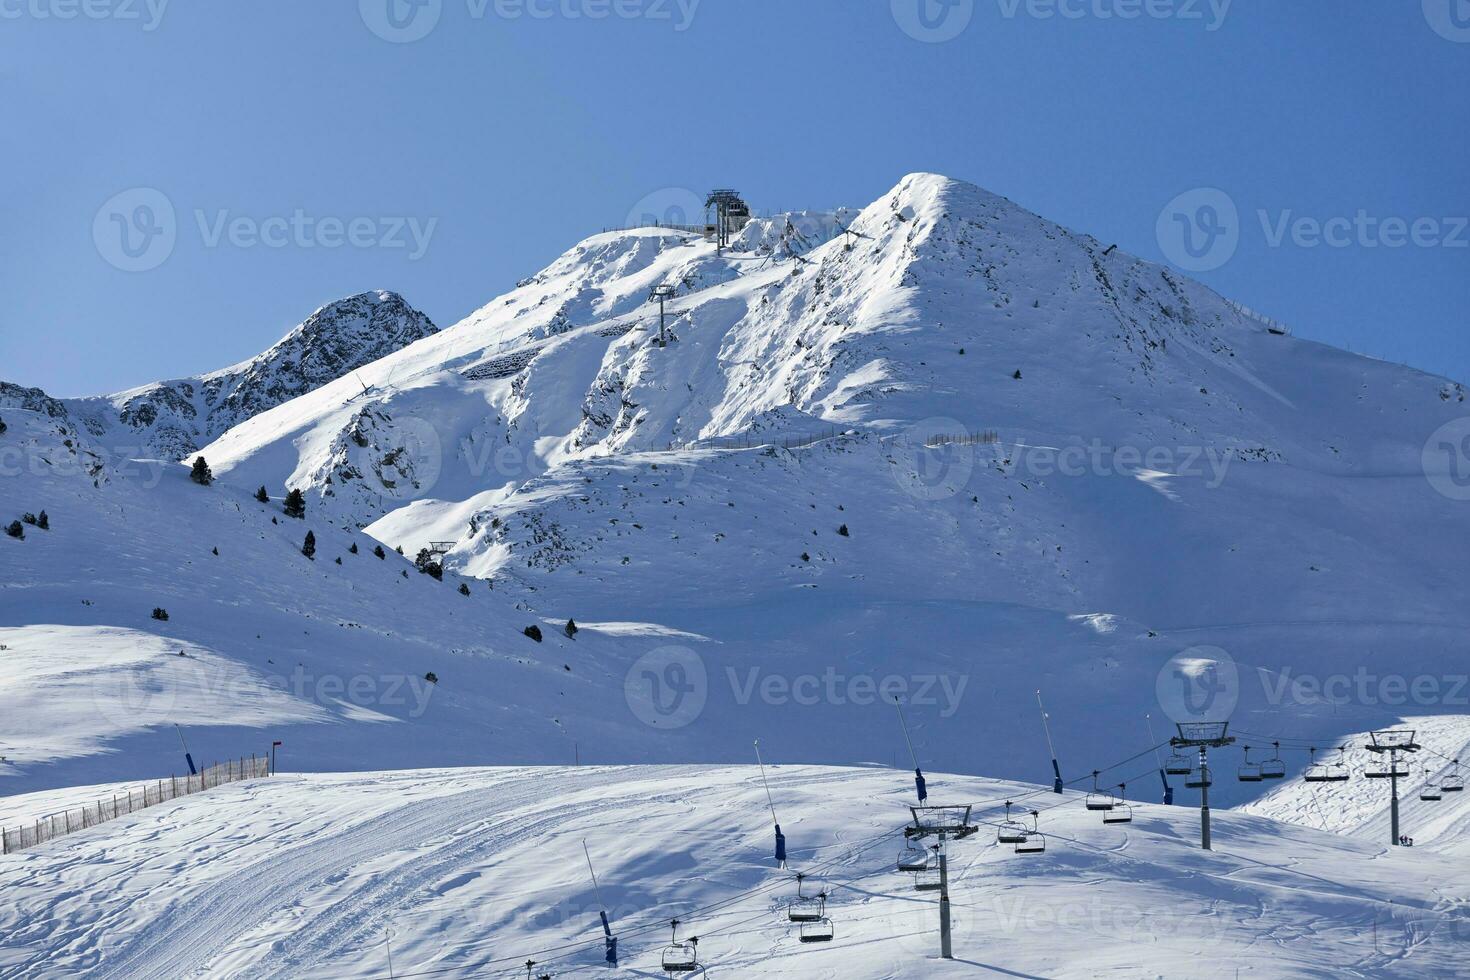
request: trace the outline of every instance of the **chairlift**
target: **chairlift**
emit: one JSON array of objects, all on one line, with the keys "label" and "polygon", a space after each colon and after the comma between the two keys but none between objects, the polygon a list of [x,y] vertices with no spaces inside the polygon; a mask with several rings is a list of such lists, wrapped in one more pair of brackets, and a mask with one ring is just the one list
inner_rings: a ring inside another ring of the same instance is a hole
[{"label": "chairlift", "polygon": [[668,973],[683,973],[695,971],[699,966],[697,954],[698,937],[692,937],[687,941],[678,941],[677,934],[679,920],[675,919],[671,921],[672,931],[671,943],[662,951],[662,969]]},{"label": "chairlift", "polygon": [[1205,767],[1197,767],[1192,769],[1185,779],[1185,787],[1191,789],[1203,789],[1211,786],[1213,781],[1210,770]]},{"label": "chairlift", "polygon": [[1039,812],[1033,810],[1031,814],[1033,818],[1033,825],[1028,831],[1026,838],[1015,845],[1015,854],[1041,854],[1046,852],[1046,836],[1040,833],[1038,828]]},{"label": "chairlift", "polygon": [[1464,792],[1464,782],[1463,778],[1459,773],[1459,764],[1457,758],[1453,763],[1454,768],[1449,776],[1444,777],[1441,782],[1440,788],[1442,792]]},{"label": "chairlift", "polygon": [[1119,790],[1118,801],[1112,809],[1103,813],[1103,824],[1114,824],[1131,823],[1133,814],[1132,806],[1126,802],[1126,784],[1119,784]]},{"label": "chairlift", "polygon": [[1425,773],[1426,781],[1420,792],[1419,799],[1426,802],[1439,802],[1442,798],[1440,789],[1430,782],[1431,772],[1426,766]]},{"label": "chairlift", "polygon": [[914,872],[926,870],[930,865],[930,851],[910,841],[899,854],[897,861],[897,870],[901,872]]},{"label": "chairlift", "polygon": [[1114,796],[1109,792],[1101,790],[1098,786],[1098,779],[1100,772],[1095,770],[1092,774],[1094,778],[1094,784],[1093,791],[1088,794],[1085,801],[1085,808],[1090,811],[1105,811],[1112,810],[1116,803]]},{"label": "chairlift", "polygon": [[1028,831],[1024,823],[1011,819],[1010,813],[1012,805],[1011,801],[1006,801],[1006,820],[998,827],[997,838],[997,844],[1017,844],[1026,840]]},{"label": "chairlift", "polygon": [[1281,759],[1279,754],[1280,742],[1273,742],[1275,753],[1272,759],[1264,761],[1259,767],[1261,778],[1265,780],[1284,779],[1286,772],[1285,762]]},{"label": "chairlift", "polygon": [[1188,775],[1193,767],[1191,759],[1187,755],[1174,751],[1165,762],[1165,772],[1170,775]]},{"label": "chairlift", "polygon": [[916,891],[937,891],[941,889],[941,875],[938,865],[938,845],[933,845],[932,849],[935,855],[935,859],[932,866],[916,873],[914,877],[914,887]]},{"label": "chairlift", "polygon": [[823,919],[825,906],[825,891],[814,897],[803,896],[802,885],[805,875],[797,873],[798,896],[788,903],[787,912],[789,921],[800,923],[815,922]]},{"label": "chairlift", "polygon": [[1304,782],[1313,783],[1346,782],[1350,778],[1346,767],[1340,759],[1333,764],[1319,763],[1315,760],[1316,748],[1309,748],[1310,762],[1303,776]]},{"label": "chairlift", "polygon": [[1251,763],[1249,757],[1251,750],[1249,746],[1243,746],[1245,763],[1238,768],[1238,781],[1243,782],[1261,782],[1263,777],[1260,765]]},{"label": "chairlift", "polygon": [[1379,762],[1365,769],[1364,774],[1365,778],[1376,779],[1407,778],[1410,774],[1409,769],[1404,765],[1390,758],[1389,760]]},{"label": "chairlift", "polygon": [[830,942],[834,936],[834,928],[830,919],[824,917],[812,922],[808,922],[801,924],[799,932],[799,941],[804,944]]}]

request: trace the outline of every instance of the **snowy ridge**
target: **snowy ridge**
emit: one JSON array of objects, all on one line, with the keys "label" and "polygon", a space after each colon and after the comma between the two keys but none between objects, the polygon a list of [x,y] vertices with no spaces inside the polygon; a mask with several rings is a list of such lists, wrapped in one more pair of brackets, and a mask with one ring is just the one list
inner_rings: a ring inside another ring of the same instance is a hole
[{"label": "snowy ridge", "polygon": [[239,364],[194,378],[154,383],[113,395],[65,400],[66,409],[96,439],[118,452],[137,457],[175,461],[183,458],[237,424],[431,334],[437,329],[427,317],[406,304],[397,293],[373,290],[324,305],[265,352]]}]

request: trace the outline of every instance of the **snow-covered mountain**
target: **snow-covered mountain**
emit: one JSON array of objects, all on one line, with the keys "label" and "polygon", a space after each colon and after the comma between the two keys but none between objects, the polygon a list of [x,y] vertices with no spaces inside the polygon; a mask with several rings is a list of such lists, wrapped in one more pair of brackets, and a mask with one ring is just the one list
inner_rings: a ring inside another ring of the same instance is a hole
[{"label": "snow-covered mountain", "polygon": [[[76,480],[41,463],[5,484],[3,519],[47,508],[53,529],[0,541],[7,574],[0,604],[13,710],[0,714],[0,747],[21,787],[153,772],[176,746],[164,725],[184,712],[222,756],[269,728],[312,770],[496,762],[747,761],[751,737],[781,744],[788,761],[902,763],[891,695],[905,699],[921,764],[951,771],[1041,780],[1051,769],[1034,694],[1043,689],[1065,775],[1072,781],[1150,745],[1144,714],[1166,735],[1171,720],[1159,693],[1179,655],[1206,646],[1236,666],[1239,729],[1324,743],[1413,715],[1465,715],[1449,693],[1470,636],[1461,542],[1468,513],[1425,478],[1423,451],[1433,432],[1466,412],[1458,383],[1275,333],[1199,283],[1047,221],[968,183],[917,173],[859,212],[755,221],[725,253],[697,236],[659,228],[595,235],[459,323],[236,424],[202,448],[219,482],[199,488],[176,466]],[[1443,682],[1432,699],[1322,699],[1277,681],[1363,669],[1380,678],[1404,674],[1407,665]],[[30,457],[69,458],[68,436],[35,395],[0,408]],[[138,690],[169,693],[168,710],[91,712],[89,725],[70,729],[46,707],[94,676],[101,704],[132,704]],[[254,692],[241,708],[190,672],[198,662]],[[448,543],[442,584],[407,562],[433,542]],[[278,498],[290,487],[306,494],[305,523],[284,517]],[[663,347],[651,289],[674,285]],[[409,695],[430,671],[439,678],[421,711]],[[1221,785],[1218,803],[1241,802],[1258,790]],[[291,683],[296,666],[341,687]],[[314,561],[299,553],[306,528],[319,539]],[[349,697],[346,679],[379,678]],[[74,657],[82,673],[49,669]]]},{"label": "snow-covered mountain", "polygon": [[266,410],[300,396],[437,331],[431,321],[393,292],[372,290],[322,306],[268,350],[242,363],[197,377],[154,383],[112,395],[64,400],[67,411],[96,439],[121,454],[150,459],[180,460],[233,427]]}]

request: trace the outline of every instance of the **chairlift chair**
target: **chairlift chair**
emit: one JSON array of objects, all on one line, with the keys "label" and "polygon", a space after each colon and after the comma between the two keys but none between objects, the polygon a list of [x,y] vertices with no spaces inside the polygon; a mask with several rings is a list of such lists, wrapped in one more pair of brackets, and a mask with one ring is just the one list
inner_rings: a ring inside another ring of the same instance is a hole
[{"label": "chairlift chair", "polygon": [[1188,775],[1193,767],[1191,759],[1182,753],[1175,752],[1169,756],[1165,764],[1165,772],[1170,775]]},{"label": "chairlift chair", "polygon": [[1213,780],[1209,769],[1197,767],[1192,769],[1185,779],[1185,787],[1191,789],[1204,789],[1212,785]]},{"label": "chairlift chair", "polygon": [[1410,774],[1408,768],[1399,763],[1390,761],[1379,763],[1364,770],[1365,778],[1376,779],[1407,778]]},{"label": "chairlift chair", "polygon": [[799,941],[804,944],[830,942],[834,936],[834,928],[830,919],[824,917],[812,922],[808,922],[801,924],[799,932]]},{"label": "chairlift chair", "polygon": [[1006,800],[1006,818],[997,830],[997,844],[1017,844],[1026,840],[1028,831],[1024,823],[1011,819],[1010,812],[1012,803]]},{"label": "chairlift chair", "polygon": [[1439,789],[1443,792],[1464,792],[1464,782],[1463,778],[1459,773],[1459,764],[1457,759],[1452,761],[1453,767],[1451,774],[1443,778]]},{"label": "chairlift chair", "polygon": [[1258,764],[1252,764],[1249,759],[1250,746],[1243,746],[1245,763],[1238,768],[1238,781],[1243,782],[1259,782],[1263,780],[1261,768]]},{"label": "chairlift chair", "polygon": [[805,874],[797,874],[798,896],[788,903],[787,912],[789,921],[799,923],[817,922],[823,918],[825,905],[825,892],[815,897],[804,896],[802,892],[802,885]]},{"label": "chairlift chair", "polygon": [[1430,782],[1431,772],[1426,766],[1425,773],[1426,781],[1420,791],[1419,800],[1427,802],[1439,802],[1442,798],[1440,789]]},{"label": "chairlift chair", "polygon": [[1116,800],[1110,792],[1101,790],[1098,786],[1099,771],[1093,771],[1094,783],[1093,791],[1088,794],[1085,800],[1085,808],[1090,811],[1105,811],[1112,810],[1116,804]]},{"label": "chairlift chair", "polygon": [[1280,758],[1279,751],[1280,747],[1279,742],[1273,742],[1275,753],[1272,759],[1265,761],[1258,766],[1262,780],[1284,779],[1286,772],[1285,762]]},{"label": "chairlift chair", "polygon": [[1310,758],[1309,765],[1303,775],[1304,782],[1313,783],[1344,782],[1350,778],[1345,766],[1340,760],[1334,764],[1319,763],[1314,759],[1317,748],[1309,748]]},{"label": "chairlift chair", "polygon": [[925,848],[909,842],[899,854],[896,865],[899,872],[916,872],[926,870],[930,864],[930,852]]},{"label": "chairlift chair", "polygon": [[1133,814],[1132,806],[1126,802],[1126,784],[1119,784],[1118,801],[1112,809],[1103,813],[1103,824],[1114,824],[1131,823]]},{"label": "chairlift chair", "polygon": [[685,973],[695,971],[699,966],[697,954],[698,937],[692,937],[687,941],[678,941],[677,934],[679,920],[675,919],[671,921],[672,929],[671,943],[662,951],[662,969],[668,973]]},{"label": "chairlift chair", "polygon": [[914,877],[914,886],[916,891],[937,891],[941,889],[941,876],[937,861],[938,845],[934,845],[932,849],[936,856],[933,866],[924,870],[917,872]]},{"label": "chairlift chair", "polygon": [[1040,833],[1038,828],[1039,812],[1034,810],[1030,813],[1033,819],[1032,827],[1028,831],[1026,839],[1015,846],[1015,853],[1022,854],[1041,854],[1046,852],[1046,836]]}]

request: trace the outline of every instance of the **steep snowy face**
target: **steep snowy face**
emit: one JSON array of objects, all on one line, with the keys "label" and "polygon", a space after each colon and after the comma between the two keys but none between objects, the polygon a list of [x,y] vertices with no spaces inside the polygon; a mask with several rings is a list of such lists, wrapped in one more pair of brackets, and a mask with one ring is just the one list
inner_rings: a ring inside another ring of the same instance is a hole
[{"label": "steep snowy face", "polygon": [[434,324],[395,293],[377,290],[349,297],[321,307],[271,348],[249,361],[200,377],[155,383],[115,395],[66,400],[67,411],[118,455],[178,461],[236,425],[438,331]]}]

